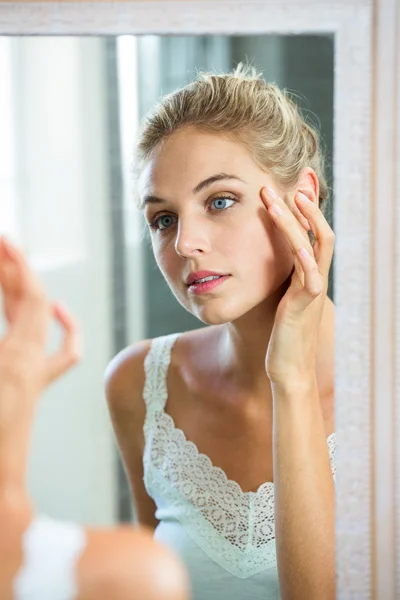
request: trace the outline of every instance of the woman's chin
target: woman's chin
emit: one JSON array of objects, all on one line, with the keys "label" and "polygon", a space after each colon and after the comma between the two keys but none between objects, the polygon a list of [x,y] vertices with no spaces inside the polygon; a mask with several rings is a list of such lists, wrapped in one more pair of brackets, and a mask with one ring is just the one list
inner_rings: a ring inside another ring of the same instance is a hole
[{"label": "woman's chin", "polygon": [[191,307],[189,311],[196,317],[204,323],[208,325],[219,325],[234,321],[248,312],[249,307],[229,306],[228,305],[217,307],[210,304],[207,305]]},{"label": "woman's chin", "polygon": [[264,300],[264,298],[254,297],[234,295],[229,296],[225,294],[224,296],[198,299],[192,298],[182,298],[177,295],[175,296],[182,306],[191,314],[207,325],[220,325],[231,322],[241,318],[248,313]]},{"label": "woman's chin", "polygon": [[193,313],[195,317],[196,317],[205,324],[208,325],[220,325],[231,321],[231,319],[229,318],[218,315],[212,315],[212,316],[201,314]]}]

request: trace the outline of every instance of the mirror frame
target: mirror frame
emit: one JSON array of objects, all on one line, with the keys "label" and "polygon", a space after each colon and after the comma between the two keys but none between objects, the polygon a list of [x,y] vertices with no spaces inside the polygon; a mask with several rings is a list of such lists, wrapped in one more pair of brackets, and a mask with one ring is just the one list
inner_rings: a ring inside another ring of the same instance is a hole
[{"label": "mirror frame", "polygon": [[337,598],[345,600],[394,600],[400,597],[400,515],[400,405],[400,358],[400,331],[398,317],[400,308],[400,260],[400,138],[400,61],[399,6],[396,0],[250,0],[192,0],[57,2],[19,2],[0,2],[0,35],[27,35],[218,34],[298,34],[333,35],[335,44],[334,143],[334,181],[335,195],[334,218],[336,234],[335,263],[335,383],[335,412],[338,447],[336,492]]}]

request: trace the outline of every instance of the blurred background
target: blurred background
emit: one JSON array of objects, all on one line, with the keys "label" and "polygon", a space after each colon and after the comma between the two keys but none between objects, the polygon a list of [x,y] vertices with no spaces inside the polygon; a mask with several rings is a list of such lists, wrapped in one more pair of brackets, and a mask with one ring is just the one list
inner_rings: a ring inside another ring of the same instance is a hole
[{"label": "blurred background", "polygon": [[[309,120],[321,130],[331,197],[325,213],[333,228],[333,195],[332,183],[334,75],[334,51],[333,36],[234,36],[0,37],[0,232],[22,246],[52,297],[62,300],[78,319],[85,341],[85,360],[49,389],[39,406],[33,434],[28,484],[37,509],[51,516],[99,526],[134,519],[129,492],[108,415],[103,388],[104,371],[110,359],[125,346],[141,339],[204,326],[177,303],[157,269],[144,224],[134,204],[131,177],[132,152],[140,121],[159,97],[189,82],[198,70],[219,72],[231,70],[241,61],[248,61],[263,72],[265,79],[293,92]],[[329,297],[335,299],[331,266]],[[59,332],[52,331],[51,346],[57,345]]]}]

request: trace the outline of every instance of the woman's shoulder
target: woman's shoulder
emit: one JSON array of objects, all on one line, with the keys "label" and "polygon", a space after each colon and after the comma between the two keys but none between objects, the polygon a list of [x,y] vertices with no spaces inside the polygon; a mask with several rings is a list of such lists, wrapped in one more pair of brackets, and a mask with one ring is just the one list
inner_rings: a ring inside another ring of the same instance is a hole
[{"label": "woman's shoulder", "polygon": [[151,347],[151,339],[146,339],[134,343],[125,348],[112,358],[105,371],[105,387],[108,400],[114,402],[124,402],[124,398],[128,398],[131,404],[131,392],[138,389],[142,389],[144,382],[144,364],[145,358]]},{"label": "woman's shoulder", "polygon": [[134,396],[139,390],[141,395],[145,382],[145,359],[154,343],[172,340],[174,347],[171,359],[172,366],[186,364],[198,358],[200,352],[212,344],[216,332],[214,326],[210,326],[179,333],[159,336],[135,342],[122,350],[110,361],[105,372],[105,385],[108,402],[123,408],[126,402],[130,407]]},{"label": "woman's shoulder", "polygon": [[80,589],[77,600],[83,600],[113,598],[145,598],[149,600],[187,600],[189,585],[186,571],[177,556],[169,549],[156,542],[150,529],[140,526],[122,526],[115,529],[86,529],[87,545],[77,565],[77,577]]},{"label": "woman's shoulder", "polygon": [[123,349],[111,359],[105,371],[104,381],[107,400],[110,406],[114,408],[132,408],[134,399],[137,396],[141,403],[141,399],[146,377],[145,370],[145,360],[154,342],[161,341],[168,336],[160,336],[141,340],[133,343]]}]

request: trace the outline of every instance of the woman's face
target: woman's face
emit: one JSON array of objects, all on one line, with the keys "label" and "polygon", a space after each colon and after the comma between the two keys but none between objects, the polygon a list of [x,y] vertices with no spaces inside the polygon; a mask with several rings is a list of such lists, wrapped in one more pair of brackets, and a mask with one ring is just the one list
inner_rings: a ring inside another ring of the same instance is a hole
[{"label": "woman's face", "polygon": [[[169,136],[146,164],[140,178],[139,189],[146,219],[151,229],[152,244],[157,264],[176,298],[186,309],[206,324],[221,324],[237,319],[270,297],[288,278],[293,267],[293,255],[285,239],[273,223],[260,197],[261,188],[268,185],[280,192],[272,177],[260,169],[254,162],[244,145],[228,137],[202,132],[193,128],[184,128]],[[200,271],[208,271],[225,276],[208,283],[188,285],[187,277]]]}]

